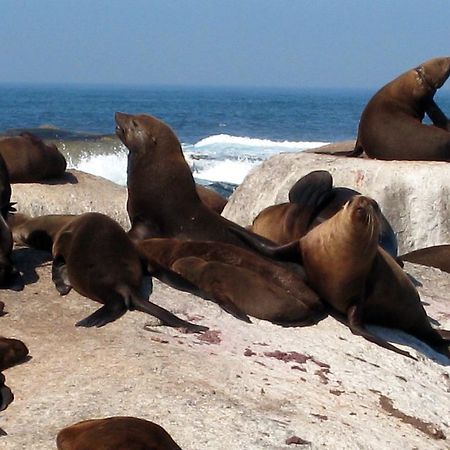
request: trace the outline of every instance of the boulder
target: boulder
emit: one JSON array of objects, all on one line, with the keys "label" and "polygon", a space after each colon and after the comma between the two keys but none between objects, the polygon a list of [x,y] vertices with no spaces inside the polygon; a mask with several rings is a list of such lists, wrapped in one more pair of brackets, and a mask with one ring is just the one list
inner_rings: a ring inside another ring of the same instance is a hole
[{"label": "boulder", "polygon": [[[390,222],[397,234],[400,254],[419,248],[450,242],[450,213],[448,203],[450,191],[450,164],[445,162],[393,161],[383,161],[364,158],[354,158],[332,155],[301,152],[299,153],[284,153],[273,156],[252,170],[230,198],[223,212],[224,216],[244,226],[251,224],[254,217],[267,206],[288,201],[288,191],[299,178],[314,170],[327,170],[332,174],[335,186],[342,186],[352,188],[377,200],[384,214]],[[341,147],[346,151],[352,146],[346,141]],[[330,151],[338,151],[341,146],[334,144]]]}]

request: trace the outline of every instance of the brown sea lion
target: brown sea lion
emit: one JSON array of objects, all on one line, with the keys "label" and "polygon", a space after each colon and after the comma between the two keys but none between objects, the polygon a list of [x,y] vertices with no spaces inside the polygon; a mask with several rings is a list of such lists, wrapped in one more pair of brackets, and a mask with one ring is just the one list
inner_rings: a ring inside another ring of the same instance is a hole
[{"label": "brown sea lion", "polygon": [[1,411],[5,410],[8,406],[14,399],[13,393],[12,392],[9,387],[5,384],[5,376],[0,371],[0,411]]},{"label": "brown sea lion", "polygon": [[416,250],[405,254],[398,257],[400,260],[431,267],[437,268],[443,271],[450,273],[450,245],[446,244],[447,245],[440,245],[428,247]]},{"label": "brown sea lion", "polygon": [[[449,357],[449,340],[442,338],[450,335],[446,330],[435,330],[431,326],[416,289],[410,279],[394,260],[378,245],[377,238],[379,227],[379,208],[375,200],[362,196],[355,196],[348,201],[338,213],[310,231],[301,239],[280,247],[271,247],[254,240],[250,242],[265,255],[284,260],[294,260],[303,264],[309,285],[315,289],[322,299],[328,303],[338,312],[346,316],[351,331],[381,346],[406,356],[412,357],[409,353],[401,350],[369,332],[364,325],[368,323],[401,329],[423,341],[435,350]],[[250,240],[248,235],[242,234],[242,239]]]},{"label": "brown sea lion", "polygon": [[52,278],[58,291],[64,296],[73,288],[80,294],[103,304],[101,308],[75,325],[89,327],[99,327],[119,318],[129,309],[135,309],[153,315],[169,326],[182,327],[198,332],[208,328],[187,322],[153,303],[142,298],[140,291],[143,279],[142,267],[138,252],[125,232],[117,222],[105,215],[98,213],[85,213],[70,222],[60,230],[55,239],[52,251],[53,255]]},{"label": "brown sea lion", "polygon": [[[302,237],[311,229],[328,219],[340,210],[349,199],[360,193],[352,189],[343,187],[333,187],[333,180],[330,172],[319,170],[309,173],[298,180],[289,191],[289,202],[270,206],[261,211],[254,220],[250,230],[280,245],[286,244]],[[379,245],[387,251],[393,257],[397,256],[398,246],[395,233],[385,216],[381,214],[380,221]]]},{"label": "brown sea lion", "polygon": [[17,364],[21,363],[27,360],[28,355],[29,351],[25,344],[21,341],[16,339],[10,338],[0,337],[0,371],[2,371]]},{"label": "brown sea lion", "polygon": [[34,217],[19,213],[8,216],[8,224],[11,230],[13,238],[15,244],[21,246],[26,246],[49,252],[52,251],[53,242],[58,232],[66,225],[79,216],[75,215],[46,215]]},{"label": "brown sea lion", "polygon": [[164,122],[147,115],[130,115],[117,112],[115,116],[116,122],[116,134],[129,150],[128,158],[127,177],[128,196],[127,209],[131,223],[130,236],[134,241],[154,237],[174,237],[186,240],[208,240],[225,242],[248,248],[246,244],[230,231],[231,228],[242,228],[211,210],[202,203],[196,191],[193,176],[184,158],[180,143],[175,134]]},{"label": "brown sea lion", "polygon": [[201,201],[208,207],[220,215],[227,203],[227,199],[222,196],[217,192],[209,188],[196,183],[195,185],[197,193]]},{"label": "brown sea lion", "polygon": [[62,176],[66,169],[66,160],[54,144],[47,145],[39,138],[29,133],[23,133],[19,136],[6,137],[0,138],[0,154],[4,158],[10,177],[11,183],[25,183],[36,182],[50,178],[56,178]]},{"label": "brown sea lion", "polygon": [[152,422],[146,420],[133,417],[122,417],[118,416],[109,418],[86,420],[67,427],[63,429],[58,433],[56,441],[58,450],[181,450],[169,434],[160,426]]},{"label": "brown sea lion", "polygon": [[[242,320],[249,321],[248,315],[283,325],[305,325],[315,323],[324,316],[325,307],[316,294],[305,283],[300,275],[252,252],[229,244],[207,241],[187,241],[171,238],[154,238],[144,240],[137,243],[142,259],[148,261],[148,272],[174,287],[183,289],[213,300],[225,310]],[[177,280],[172,279],[170,272],[174,272],[194,285],[198,290],[180,287]]]},{"label": "brown sea lion", "polygon": [[[433,99],[436,92],[445,82],[450,75],[450,57],[442,57],[429,60],[401,75],[380,89],[371,99],[362,113],[359,125],[357,142],[352,156],[357,156],[364,151],[369,157],[386,160],[433,160],[450,161],[450,126],[448,118],[439,108]],[[426,113],[432,121],[434,125],[428,125],[421,123]]]}]

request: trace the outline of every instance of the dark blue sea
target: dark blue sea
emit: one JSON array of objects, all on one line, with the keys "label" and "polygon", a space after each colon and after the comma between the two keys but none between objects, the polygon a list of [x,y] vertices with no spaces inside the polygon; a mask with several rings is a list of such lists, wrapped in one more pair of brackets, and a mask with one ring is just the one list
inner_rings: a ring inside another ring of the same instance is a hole
[{"label": "dark blue sea", "polygon": [[[126,150],[114,136],[114,112],[145,113],[157,116],[172,127],[180,139],[188,162],[197,178],[239,184],[251,168],[272,154],[289,151],[299,151],[333,142],[355,138],[360,115],[365,105],[376,90],[317,90],[285,89],[141,87],[0,85],[0,134],[14,134],[24,130],[30,130],[45,139],[55,141],[68,160],[70,166],[106,177],[124,185],[126,174]],[[450,91],[437,93],[436,100],[444,111],[450,111]]]}]

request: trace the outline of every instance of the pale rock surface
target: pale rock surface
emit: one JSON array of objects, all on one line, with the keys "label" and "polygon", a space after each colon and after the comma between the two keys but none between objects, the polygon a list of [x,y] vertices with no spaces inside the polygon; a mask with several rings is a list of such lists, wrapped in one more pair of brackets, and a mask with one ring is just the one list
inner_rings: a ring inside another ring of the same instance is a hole
[{"label": "pale rock surface", "polygon": [[[352,188],[377,200],[384,214],[390,222],[397,234],[400,253],[438,244],[450,243],[450,213],[449,206],[450,184],[450,164],[445,162],[431,162],[385,161],[302,152],[303,153],[285,153],[273,156],[251,171],[244,181],[233,194],[223,212],[224,216],[244,226],[249,225],[260,211],[268,206],[288,201],[288,191],[298,179],[314,170],[327,170],[332,174],[335,186],[340,186]],[[316,151],[324,152],[328,147],[330,151],[349,150],[354,146],[348,142],[320,148]]]}]

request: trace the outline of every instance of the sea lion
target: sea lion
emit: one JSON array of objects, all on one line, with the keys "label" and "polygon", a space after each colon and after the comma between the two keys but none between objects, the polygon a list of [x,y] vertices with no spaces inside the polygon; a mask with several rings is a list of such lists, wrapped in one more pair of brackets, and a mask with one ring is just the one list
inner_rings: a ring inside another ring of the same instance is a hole
[{"label": "sea lion", "polygon": [[[324,317],[325,307],[316,294],[305,283],[300,275],[276,263],[247,250],[225,243],[206,241],[187,241],[171,238],[154,238],[137,242],[137,247],[143,260],[147,261],[147,266],[149,273],[174,287],[188,291],[215,301],[225,310],[242,320],[249,321],[248,315],[283,325],[308,325],[314,323]],[[180,287],[178,279],[172,280],[172,271],[194,285],[197,289]]]},{"label": "sea lion", "polygon": [[203,331],[208,328],[187,322],[153,303],[142,298],[140,291],[143,274],[138,252],[125,232],[117,222],[102,213],[84,213],[71,221],[58,232],[54,242],[52,251],[53,255],[52,278],[59,293],[64,296],[73,288],[80,294],[103,304],[101,308],[75,325],[89,327],[99,327],[119,318],[129,309],[135,309],[153,315],[169,326],[183,327],[196,332]]},{"label": "sea lion", "polygon": [[416,250],[405,254],[398,257],[402,261],[407,261],[413,263],[427,266],[437,268],[443,271],[450,273],[450,245],[446,244],[447,245],[440,245],[428,247]]},{"label": "sea lion", "polygon": [[227,199],[225,198],[217,192],[212,189],[201,185],[196,182],[195,187],[198,195],[201,201],[208,207],[214,211],[218,214],[221,214],[223,210],[227,203]]},{"label": "sea lion", "polygon": [[207,240],[224,242],[248,248],[246,244],[230,231],[231,228],[243,228],[217,214],[202,203],[196,191],[193,176],[184,158],[180,143],[175,134],[166,124],[152,116],[144,115],[131,115],[117,112],[115,116],[117,136],[129,150],[127,172],[127,184],[128,192],[127,209],[131,223],[130,237],[135,241],[153,237],[174,237],[186,240]]},{"label": "sea lion", "polygon": [[66,225],[79,216],[77,215],[47,215],[32,217],[25,214],[17,213],[8,216],[8,224],[11,230],[14,243],[20,246],[26,246],[45,251],[51,252],[54,240],[58,232]]},{"label": "sea lion", "polygon": [[5,383],[5,376],[0,371],[0,411],[1,411],[5,410],[8,406],[15,399],[11,390]]},{"label": "sea lion", "polygon": [[[409,353],[401,350],[369,332],[365,327],[367,323],[398,328],[422,340],[435,350],[449,357],[449,341],[443,338],[450,336],[450,331],[432,329],[415,287],[409,278],[394,260],[378,245],[377,238],[379,227],[380,210],[375,200],[362,196],[353,196],[341,210],[329,219],[311,230],[302,238],[280,247],[271,247],[254,240],[250,242],[265,255],[278,259],[300,262],[304,267],[309,285],[336,311],[345,315],[351,331],[383,347],[406,356],[412,357]],[[243,239],[250,240],[249,235],[241,234]]]},{"label": "sea lion", "polygon": [[74,424],[63,429],[58,433],[56,441],[58,450],[175,450],[181,450],[169,434],[160,426],[152,422],[146,420],[133,417],[124,417],[118,416],[108,418],[87,420]]},{"label": "sea lion", "polygon": [[[439,108],[433,99],[436,92],[445,82],[450,75],[450,56],[431,59],[404,73],[380,89],[370,100],[362,113],[359,125],[356,147],[350,156],[358,156],[364,151],[369,157],[386,160],[433,160],[450,161],[450,126],[448,118]],[[426,113],[432,121],[433,125],[421,124]]]},{"label": "sea lion", "polygon": [[23,281],[20,274],[14,267],[11,259],[13,247],[13,241],[11,232],[7,223],[7,219],[10,213],[14,210],[13,205],[10,201],[11,199],[11,188],[9,174],[4,160],[0,154],[0,286],[7,287],[17,290],[24,289]]},{"label": "sea lion", "polygon": [[16,339],[10,338],[0,337],[0,372],[15,365],[19,364],[26,361],[28,356],[29,351],[25,344],[21,341]]},{"label": "sea lion", "polygon": [[62,176],[66,169],[66,160],[54,144],[46,144],[38,137],[29,133],[23,133],[18,136],[4,137],[0,139],[0,154],[4,158],[10,177],[11,183],[30,183],[39,181],[50,178],[56,178]]},{"label": "sea lion", "polygon": [[[309,173],[298,180],[289,191],[289,202],[270,206],[259,213],[254,220],[250,230],[280,245],[286,244],[302,237],[311,229],[328,219],[340,210],[349,199],[360,193],[352,189],[343,187],[333,187],[333,179],[329,172],[322,170],[318,170]],[[381,223],[379,238],[379,245],[387,251],[393,257],[397,256],[398,246],[395,233],[385,217],[382,213],[380,217]]]}]

